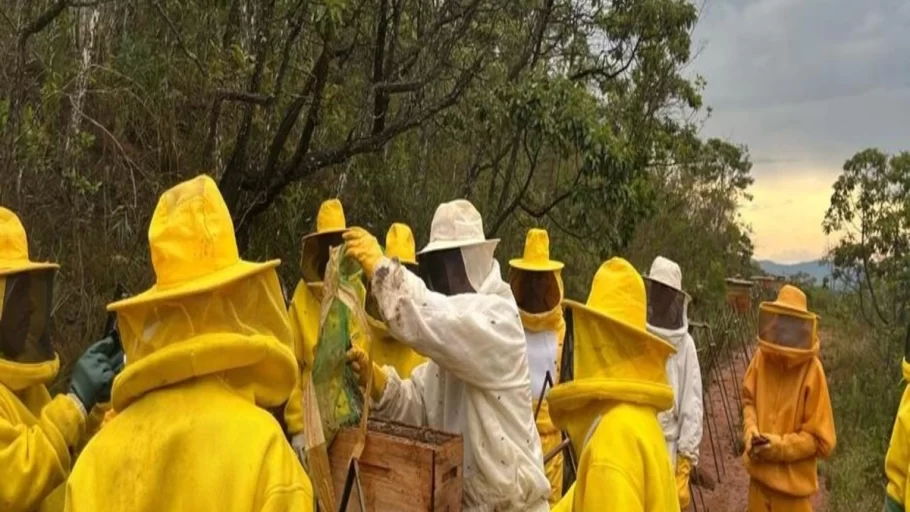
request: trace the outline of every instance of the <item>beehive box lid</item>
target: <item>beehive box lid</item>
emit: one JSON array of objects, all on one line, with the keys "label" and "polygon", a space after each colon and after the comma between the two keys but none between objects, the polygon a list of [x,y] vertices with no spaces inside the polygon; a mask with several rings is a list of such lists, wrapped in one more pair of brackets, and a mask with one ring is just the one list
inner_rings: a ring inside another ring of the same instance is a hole
[{"label": "beehive box lid", "polygon": [[728,286],[734,287],[738,287],[751,288],[754,283],[748,280],[737,278],[728,278],[724,280]]}]

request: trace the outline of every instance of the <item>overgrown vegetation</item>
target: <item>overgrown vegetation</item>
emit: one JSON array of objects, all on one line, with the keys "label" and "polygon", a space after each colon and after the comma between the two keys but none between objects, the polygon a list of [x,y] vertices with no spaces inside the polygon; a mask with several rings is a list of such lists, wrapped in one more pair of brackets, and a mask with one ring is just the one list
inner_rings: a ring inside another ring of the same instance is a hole
[{"label": "overgrown vegetation", "polygon": [[843,172],[836,183],[824,224],[825,232],[842,234],[842,239],[829,255],[833,268],[833,290],[816,289],[814,300],[824,318],[822,324],[826,338],[822,353],[829,379],[838,435],[838,448],[826,467],[833,510],[879,510],[885,499],[884,461],[899,401],[905,386],[901,372],[908,321],[908,298],[906,286],[910,240],[910,153],[890,156],[877,149],[866,149],[845,162]]},{"label": "overgrown vegetation", "polygon": [[851,309],[858,306],[855,300],[843,298],[835,307],[819,311],[824,317],[822,322],[823,334],[822,358],[828,377],[838,439],[837,447],[831,459],[824,464],[822,470],[827,480],[831,511],[880,510],[884,501],[884,461],[898,404],[905,385],[900,370],[901,348],[903,334],[881,329],[871,329],[857,322],[856,313]]},{"label": "overgrown vegetation", "polygon": [[750,273],[751,242],[736,212],[751,181],[747,148],[721,140],[702,140],[698,128],[709,112],[702,104],[703,81],[682,74],[692,54],[690,35],[698,14],[694,3],[681,0],[626,0],[606,3],[569,0],[224,0],[220,2],[1,0],[0,28],[0,203],[19,211],[28,226],[35,255],[61,262],[55,304],[59,348],[65,364],[101,331],[104,309],[118,282],[134,293],[153,281],[145,240],[147,223],[159,194],[177,182],[204,171],[214,176],[231,208],[243,253],[248,258],[282,257],[282,277],[289,286],[296,280],[300,236],[311,230],[319,201],[337,195],[346,206],[349,223],[363,225],[381,237],[393,220],[412,224],[419,244],[425,242],[435,205],[457,197],[468,197],[485,215],[487,235],[501,238],[500,258],[520,253],[527,228],[540,225],[551,231],[553,256],[566,261],[567,295],[584,298],[595,269],[609,255],[628,255],[643,272],[658,253],[678,260],[686,272],[686,285],[703,305],[722,301],[724,276]]}]

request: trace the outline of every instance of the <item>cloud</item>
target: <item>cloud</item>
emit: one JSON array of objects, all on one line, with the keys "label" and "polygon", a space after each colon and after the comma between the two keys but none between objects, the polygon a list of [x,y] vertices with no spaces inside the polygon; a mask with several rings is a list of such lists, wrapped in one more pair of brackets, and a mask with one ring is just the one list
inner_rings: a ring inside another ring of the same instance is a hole
[{"label": "cloud", "polygon": [[762,0],[727,2],[708,0],[694,35],[696,43],[705,43],[694,68],[708,79],[707,100],[717,109],[753,107],[797,103],[856,95],[872,89],[903,88],[910,84],[910,68],[904,57],[910,49],[910,38],[905,31],[909,17],[903,13],[905,2],[897,0]]},{"label": "cloud", "polygon": [[757,181],[751,190],[754,200],[741,207],[741,218],[752,227],[756,258],[790,263],[817,259],[824,255],[825,250],[836,241],[836,237],[826,237],[822,231],[821,226],[831,195],[834,178],[822,170],[810,168],[800,168],[789,174],[772,175]]},{"label": "cloud", "polygon": [[910,2],[899,0],[707,0],[693,38],[701,50],[690,69],[706,78],[705,102],[714,109],[703,134],[749,145],[753,163],[755,204],[743,206],[743,216],[752,223],[757,256],[784,261],[818,258],[832,242],[821,232],[821,222],[830,197],[830,188],[846,159],[865,147],[878,147],[890,153],[910,148],[910,127],[905,118],[910,109],[910,38]]}]

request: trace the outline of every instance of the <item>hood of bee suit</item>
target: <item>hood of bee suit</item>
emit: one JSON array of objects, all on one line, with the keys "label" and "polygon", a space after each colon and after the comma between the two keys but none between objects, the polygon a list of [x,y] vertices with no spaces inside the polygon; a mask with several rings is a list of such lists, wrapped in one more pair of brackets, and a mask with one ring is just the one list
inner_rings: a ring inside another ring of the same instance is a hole
[{"label": "hood of bee suit", "polygon": [[[647,327],[649,331],[667,341],[678,348],[688,334],[689,326],[687,311],[690,298],[682,288],[682,273],[678,263],[658,255],[653,262],[648,275],[645,279],[646,287],[650,293],[648,299],[649,314]],[[661,301],[651,295],[672,295],[671,299]],[[665,311],[654,311],[656,303],[660,305]],[[664,313],[671,315],[672,319],[668,318]]]},{"label": "hood of bee suit", "polygon": [[27,232],[19,217],[9,209],[0,207],[0,383],[15,392],[39,384],[47,384],[57,376],[59,369],[59,359],[52,349],[50,339],[50,315],[52,300],[53,282],[58,264],[33,261],[29,255]]},{"label": "hood of bee suit", "polygon": [[280,263],[276,260],[260,263],[245,261],[239,258],[230,214],[214,181],[204,175],[178,185],[162,194],[150,224],[148,239],[157,282],[150,289],[136,296],[111,304],[108,308],[117,313],[122,343],[130,364],[114,379],[113,406],[118,411],[150,391],[201,376],[219,374],[235,389],[250,396],[257,404],[267,407],[277,406],[286,400],[295,382],[297,367],[291,347],[293,340],[275,267]]},{"label": "hood of bee suit", "polygon": [[809,310],[805,293],[794,285],[786,285],[781,288],[776,301],[760,303],[758,333],[759,349],[770,357],[784,359],[791,364],[800,364],[810,360],[818,355],[820,344],[817,329],[818,316]]},{"label": "hood of bee suit", "polygon": [[658,410],[668,409],[673,403],[673,391],[667,381],[666,361],[676,348],[646,330],[646,303],[644,285],[641,277],[631,264],[620,258],[613,258],[602,265],[595,276],[587,303],[565,300],[566,305],[572,309],[575,333],[574,380],[554,387],[549,396],[550,412],[555,424],[560,427],[571,421],[573,411],[584,409],[593,402],[623,401],[650,406]]}]

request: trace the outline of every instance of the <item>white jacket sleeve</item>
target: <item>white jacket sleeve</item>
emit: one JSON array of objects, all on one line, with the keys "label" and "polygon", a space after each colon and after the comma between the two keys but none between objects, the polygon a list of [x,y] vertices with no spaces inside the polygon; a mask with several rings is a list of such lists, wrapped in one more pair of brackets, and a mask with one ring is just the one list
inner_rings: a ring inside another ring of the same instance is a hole
[{"label": "white jacket sleeve", "polygon": [[696,347],[691,335],[687,335],[683,341],[682,353],[678,355],[684,358],[683,363],[680,393],[681,395],[679,418],[680,423],[677,450],[679,454],[689,459],[694,466],[698,463],[699,447],[702,437],[703,423],[702,382]]},{"label": "white jacket sleeve", "polygon": [[389,377],[382,398],[374,410],[377,416],[383,419],[419,426],[427,426],[427,420],[424,393],[425,378],[429,363],[423,363],[413,370],[410,378],[402,380],[392,366],[384,366],[383,369]]},{"label": "white jacket sleeve", "polygon": [[394,261],[384,258],[375,272],[372,283],[372,290],[390,332],[394,337],[430,359],[465,383],[484,389],[507,388],[527,384],[529,377],[526,363],[522,364],[521,359],[526,358],[524,333],[516,304],[502,295],[510,295],[508,286],[499,279],[488,279],[490,289],[482,289],[480,293],[451,296],[446,296],[428,290],[421,279]]}]

